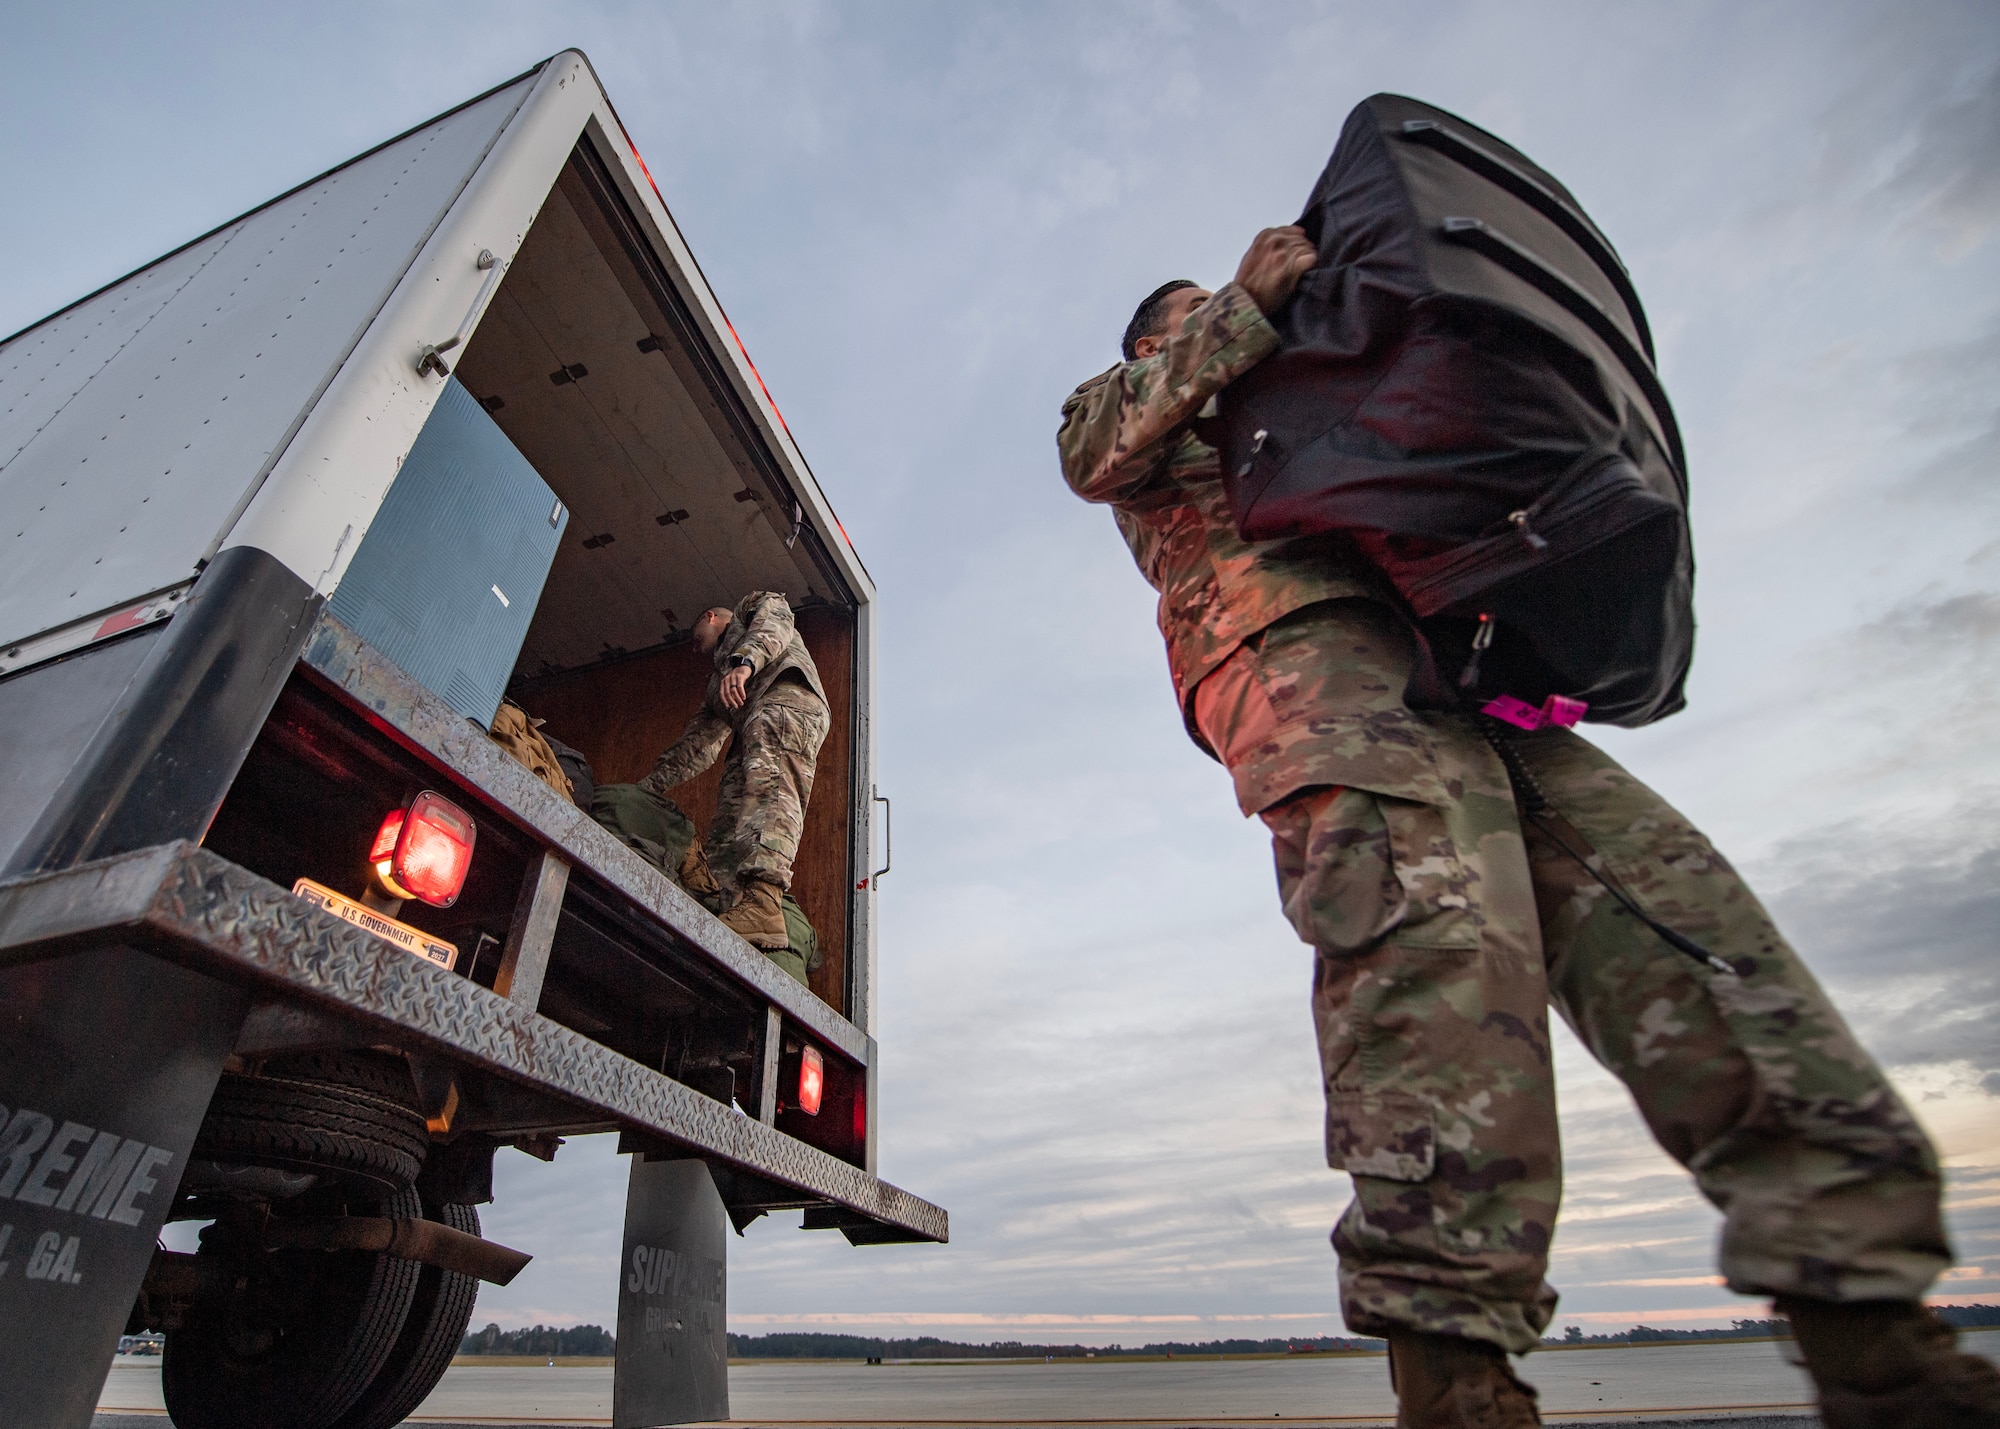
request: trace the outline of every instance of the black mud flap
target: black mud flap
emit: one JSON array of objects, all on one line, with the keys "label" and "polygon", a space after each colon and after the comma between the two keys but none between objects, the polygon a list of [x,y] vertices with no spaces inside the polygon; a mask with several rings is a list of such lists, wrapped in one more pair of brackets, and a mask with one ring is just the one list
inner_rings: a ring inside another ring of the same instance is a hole
[{"label": "black mud flap", "polygon": [[723,1420],[729,1417],[726,1318],[726,1247],[729,1219],[705,1162],[692,1159],[651,1159],[642,1152],[632,1158],[620,1271],[613,1420],[616,1429]]},{"label": "black mud flap", "polygon": [[0,1325],[0,1423],[46,1429],[86,1429],[184,1170],[192,1141],[248,1004],[247,992],[124,946],[108,946],[0,969],[0,1108]]}]

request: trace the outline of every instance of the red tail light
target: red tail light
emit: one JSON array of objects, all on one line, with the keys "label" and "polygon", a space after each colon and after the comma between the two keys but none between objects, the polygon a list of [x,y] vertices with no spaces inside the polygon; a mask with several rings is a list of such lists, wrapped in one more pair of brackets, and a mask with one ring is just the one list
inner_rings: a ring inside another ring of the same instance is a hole
[{"label": "red tail light", "polygon": [[802,1051],[798,1089],[798,1109],[809,1115],[817,1115],[820,1109],[824,1087],[824,1068],[822,1054],[814,1046],[803,1046]]},{"label": "red tail light", "polygon": [[457,900],[466,879],[476,839],[476,824],[466,813],[434,792],[424,791],[413,800],[407,811],[397,809],[386,816],[372,844],[369,856],[385,886],[398,897],[412,897],[436,907],[449,907]]}]

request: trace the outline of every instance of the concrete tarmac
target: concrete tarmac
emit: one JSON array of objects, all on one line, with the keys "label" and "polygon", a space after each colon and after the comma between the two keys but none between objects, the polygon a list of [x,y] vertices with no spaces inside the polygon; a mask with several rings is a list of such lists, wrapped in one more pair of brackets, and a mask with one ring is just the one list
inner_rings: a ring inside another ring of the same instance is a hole
[{"label": "concrete tarmac", "polygon": [[[734,1425],[835,1426],[1057,1425],[1194,1426],[1278,1423],[1294,1428],[1387,1424],[1395,1413],[1383,1356],[1224,1361],[902,1364],[880,1366],[769,1362],[731,1367],[731,1401]],[[1521,1369],[1539,1387],[1546,1417],[1579,1426],[1595,1421],[1662,1426],[1727,1418],[1731,1429],[1801,1429],[1812,1421],[1809,1381],[1785,1357],[1791,1346],[1771,1341],[1598,1348],[1537,1353]],[[455,1366],[408,1424],[432,1429],[495,1424],[609,1425],[612,1371],[604,1367]],[[108,1378],[94,1429],[163,1429],[157,1360],[121,1359]],[[2000,1330],[1962,1333],[1964,1347],[2000,1362]]]}]

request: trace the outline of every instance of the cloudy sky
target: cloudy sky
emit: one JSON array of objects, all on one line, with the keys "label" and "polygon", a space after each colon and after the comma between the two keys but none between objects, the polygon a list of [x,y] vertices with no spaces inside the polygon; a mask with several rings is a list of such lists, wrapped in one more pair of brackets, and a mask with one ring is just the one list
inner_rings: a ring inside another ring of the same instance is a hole
[{"label": "cloudy sky", "polygon": [[[1704,826],[1752,877],[1944,1147],[1962,1267],[1942,1292],[2000,1301],[2000,151],[2000,8],[1972,3],[1232,3],[31,5],[1,0],[0,331],[10,331],[328,166],[570,45],[586,49],[881,589],[880,785],[896,800],[897,863],[881,894],[882,1174],[952,1210],[952,1245],[854,1250],[787,1217],[759,1222],[732,1252],[731,1325],[1107,1342],[1339,1332],[1328,1231],[1347,1189],[1322,1163],[1305,951],[1277,915],[1265,840],[1236,814],[1228,781],[1180,733],[1145,589],[1105,513],[1071,498],[1051,442],[1062,396],[1109,363],[1133,302],[1166,276],[1223,281],[1256,228],[1295,216],[1350,106],[1377,89],[1417,94],[1499,132],[1563,178],[1620,247],[1646,300],[1691,456],[1703,628],[1686,714],[1603,742]],[[1714,1217],[1646,1138],[1617,1088],[1564,1033],[1559,1061],[1570,1190],[1554,1259],[1562,1325],[1711,1324],[1762,1311],[1711,1282]],[[611,1323],[624,1168],[603,1140],[571,1144],[552,1167],[506,1152],[490,1232],[539,1256],[517,1283],[482,1300],[481,1320]]]}]

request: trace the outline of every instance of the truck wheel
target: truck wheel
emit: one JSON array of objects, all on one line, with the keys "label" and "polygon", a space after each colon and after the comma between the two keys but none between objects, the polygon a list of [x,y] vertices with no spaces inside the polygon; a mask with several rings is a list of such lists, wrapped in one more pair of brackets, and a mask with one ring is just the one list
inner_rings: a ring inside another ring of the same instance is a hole
[{"label": "truck wheel", "polygon": [[[385,1363],[357,1402],[337,1422],[333,1429],[389,1429],[403,1422],[426,1399],[448,1369],[463,1340],[473,1314],[479,1283],[475,1278],[424,1265],[414,1301],[400,1335]],[[473,1236],[481,1233],[477,1210],[468,1205],[425,1203],[425,1216]]]},{"label": "truck wheel", "polygon": [[425,1119],[411,1104],[414,1091],[401,1059],[319,1054],[267,1065],[258,1076],[223,1075],[196,1140],[193,1157],[221,1162],[279,1167],[363,1183],[386,1194],[412,1185],[429,1146]]},{"label": "truck wheel", "polygon": [[[257,1243],[253,1220],[240,1231],[222,1220],[204,1230],[198,1256],[222,1259],[229,1273],[215,1278],[223,1288],[210,1296],[198,1296],[178,1329],[166,1332],[161,1384],[167,1409],[177,1429],[329,1429],[362,1397],[395,1348],[417,1293],[423,1267],[410,1261],[370,1252],[264,1251]],[[386,1198],[344,1200],[336,1193],[316,1189],[284,1205],[287,1214],[323,1215],[340,1212],[410,1218],[422,1214],[416,1190],[407,1187]]]}]

